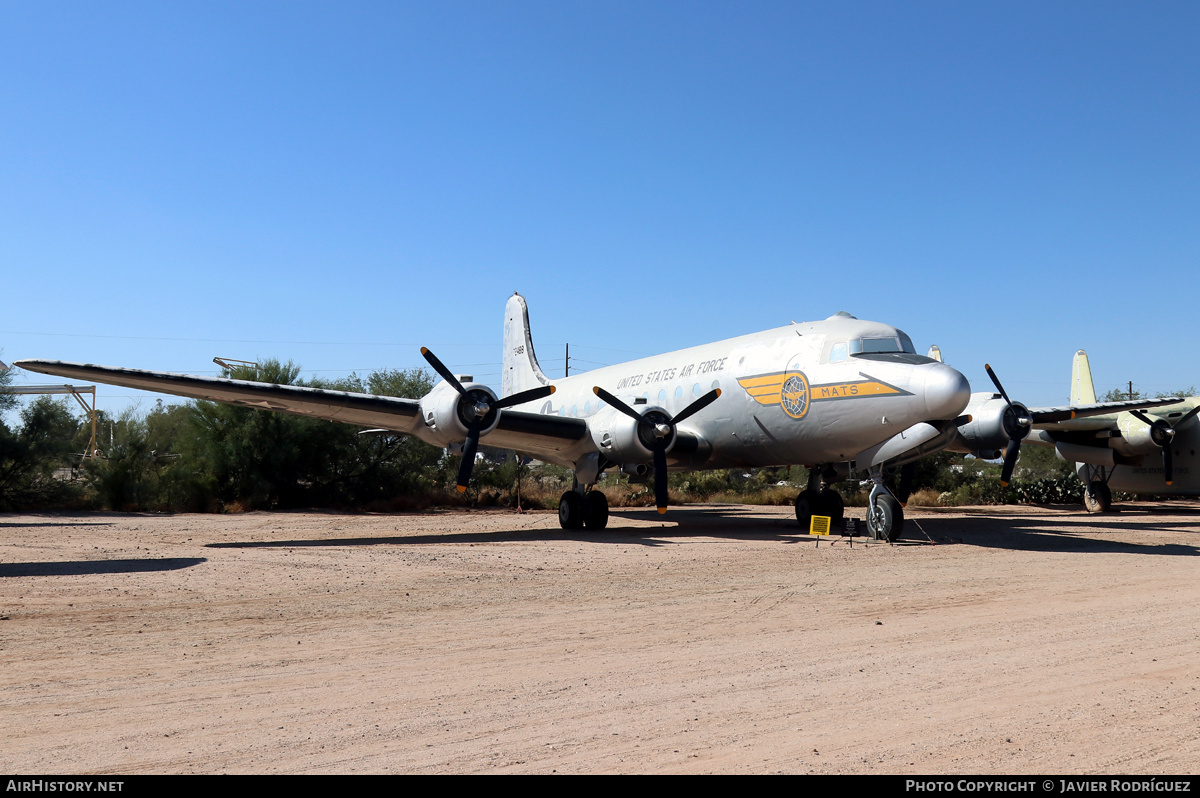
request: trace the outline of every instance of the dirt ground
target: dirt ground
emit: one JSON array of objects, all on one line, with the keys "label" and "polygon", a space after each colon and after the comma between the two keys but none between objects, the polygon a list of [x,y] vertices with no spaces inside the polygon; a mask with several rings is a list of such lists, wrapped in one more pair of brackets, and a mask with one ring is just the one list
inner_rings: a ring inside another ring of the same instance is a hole
[{"label": "dirt ground", "polygon": [[651,511],[615,510],[604,533],[565,533],[554,515],[483,511],[402,515],[259,513],[232,516],[103,514],[0,516],[0,772],[51,774],[214,773],[585,773],[1196,773],[1200,762],[1200,504],[1138,504],[1099,518],[1068,507],[910,510],[904,538],[936,545],[888,545],[801,536],[788,509],[706,505],[672,509],[666,520]]}]

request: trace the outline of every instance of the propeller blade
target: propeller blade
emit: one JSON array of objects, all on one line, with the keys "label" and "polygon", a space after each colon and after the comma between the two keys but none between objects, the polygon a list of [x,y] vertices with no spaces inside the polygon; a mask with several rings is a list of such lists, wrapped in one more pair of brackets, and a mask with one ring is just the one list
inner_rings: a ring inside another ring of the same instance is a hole
[{"label": "propeller blade", "polygon": [[668,479],[665,446],[665,440],[660,439],[655,445],[653,451],[653,456],[656,505],[659,514],[666,514],[668,505]]},{"label": "propeller blade", "polygon": [[466,492],[475,461],[475,456],[477,452],[481,420],[477,418],[473,421],[468,429],[467,437],[463,445],[462,457],[456,486],[459,493]]},{"label": "propeller blade", "polygon": [[1020,440],[1011,439],[1007,445],[1005,454],[1000,482],[1002,487],[1008,487],[1019,455],[1020,444]]},{"label": "propeller blade", "polygon": [[608,403],[626,415],[639,422],[643,419],[636,411],[615,396],[598,386],[594,386],[593,392],[604,401]]},{"label": "propeller blade", "polygon": [[1200,403],[1197,406],[1193,408],[1176,422],[1173,426],[1177,429],[1182,426],[1188,421],[1199,413],[1200,413]]},{"label": "propeller blade", "polygon": [[1173,482],[1173,466],[1172,441],[1168,440],[1167,444],[1162,448],[1162,452],[1164,467],[1164,474],[1166,485],[1170,486]]},{"label": "propeller blade", "polygon": [[498,400],[490,405],[492,409],[501,409],[521,404],[539,399],[552,394],[556,391],[555,385],[542,386],[514,394]]},{"label": "propeller blade", "polygon": [[1154,426],[1154,421],[1146,414],[1140,410],[1133,410],[1129,413],[1150,426]]},{"label": "propeller blade", "polygon": [[465,395],[466,391],[458,380],[440,360],[426,347],[421,347],[421,352],[423,356],[439,375],[448,383],[455,388],[460,395]]},{"label": "propeller blade", "polygon": [[1012,403],[996,375],[990,366],[991,365],[985,363],[985,368],[989,376],[999,392],[1008,404],[1012,405]]},{"label": "propeller blade", "polygon": [[713,390],[699,398],[685,408],[672,419],[672,423],[677,424],[706,407],[718,398],[721,394],[720,388]]}]

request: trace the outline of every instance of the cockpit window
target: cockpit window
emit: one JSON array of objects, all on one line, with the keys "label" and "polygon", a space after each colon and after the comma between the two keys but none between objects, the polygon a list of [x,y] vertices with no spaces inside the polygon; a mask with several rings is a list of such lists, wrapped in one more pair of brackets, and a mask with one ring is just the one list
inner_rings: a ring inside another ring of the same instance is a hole
[{"label": "cockpit window", "polygon": [[848,347],[846,341],[834,343],[830,349],[828,363],[837,363],[846,361],[848,358]]},{"label": "cockpit window", "polygon": [[850,341],[850,354],[893,353],[901,352],[915,355],[915,348],[907,335],[899,331],[897,337],[866,337]]}]

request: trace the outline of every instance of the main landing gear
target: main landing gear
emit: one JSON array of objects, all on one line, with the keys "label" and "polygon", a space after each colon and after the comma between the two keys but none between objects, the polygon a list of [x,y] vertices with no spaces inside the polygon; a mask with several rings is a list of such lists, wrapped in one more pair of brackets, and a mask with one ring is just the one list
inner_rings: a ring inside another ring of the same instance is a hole
[{"label": "main landing gear", "polygon": [[1108,487],[1106,469],[1102,466],[1085,466],[1082,474],[1085,484],[1083,502],[1087,512],[1094,514],[1107,512],[1111,508],[1112,500],[1111,491]]},{"label": "main landing gear", "polygon": [[586,528],[590,530],[603,530],[607,525],[609,510],[606,496],[601,491],[573,489],[565,492],[560,499],[559,518],[561,528],[571,530]]},{"label": "main landing gear", "polygon": [[841,528],[844,520],[844,505],[841,495],[824,484],[821,479],[821,468],[815,467],[810,470],[808,487],[799,494],[795,502],[796,518],[802,530],[806,532],[810,531],[812,516],[826,516],[831,518],[831,528]]},{"label": "main landing gear", "polygon": [[[900,502],[884,487],[882,467],[875,467],[868,472],[874,483],[868,503],[866,522],[871,539],[892,542],[898,538],[905,522]],[[822,482],[825,466],[811,467],[808,486],[797,498],[795,504],[797,521],[805,532],[809,531],[813,515],[823,515],[831,518],[831,527],[841,527],[844,521],[844,506],[841,496]]]}]

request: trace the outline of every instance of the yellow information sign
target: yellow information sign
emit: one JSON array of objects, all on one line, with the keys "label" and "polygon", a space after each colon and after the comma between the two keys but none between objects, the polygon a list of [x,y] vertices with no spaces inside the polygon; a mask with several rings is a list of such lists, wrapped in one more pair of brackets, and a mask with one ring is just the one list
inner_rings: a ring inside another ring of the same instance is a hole
[{"label": "yellow information sign", "polygon": [[827,516],[812,515],[810,523],[810,530],[809,534],[814,535],[827,536],[830,534],[831,522],[831,517]]}]

